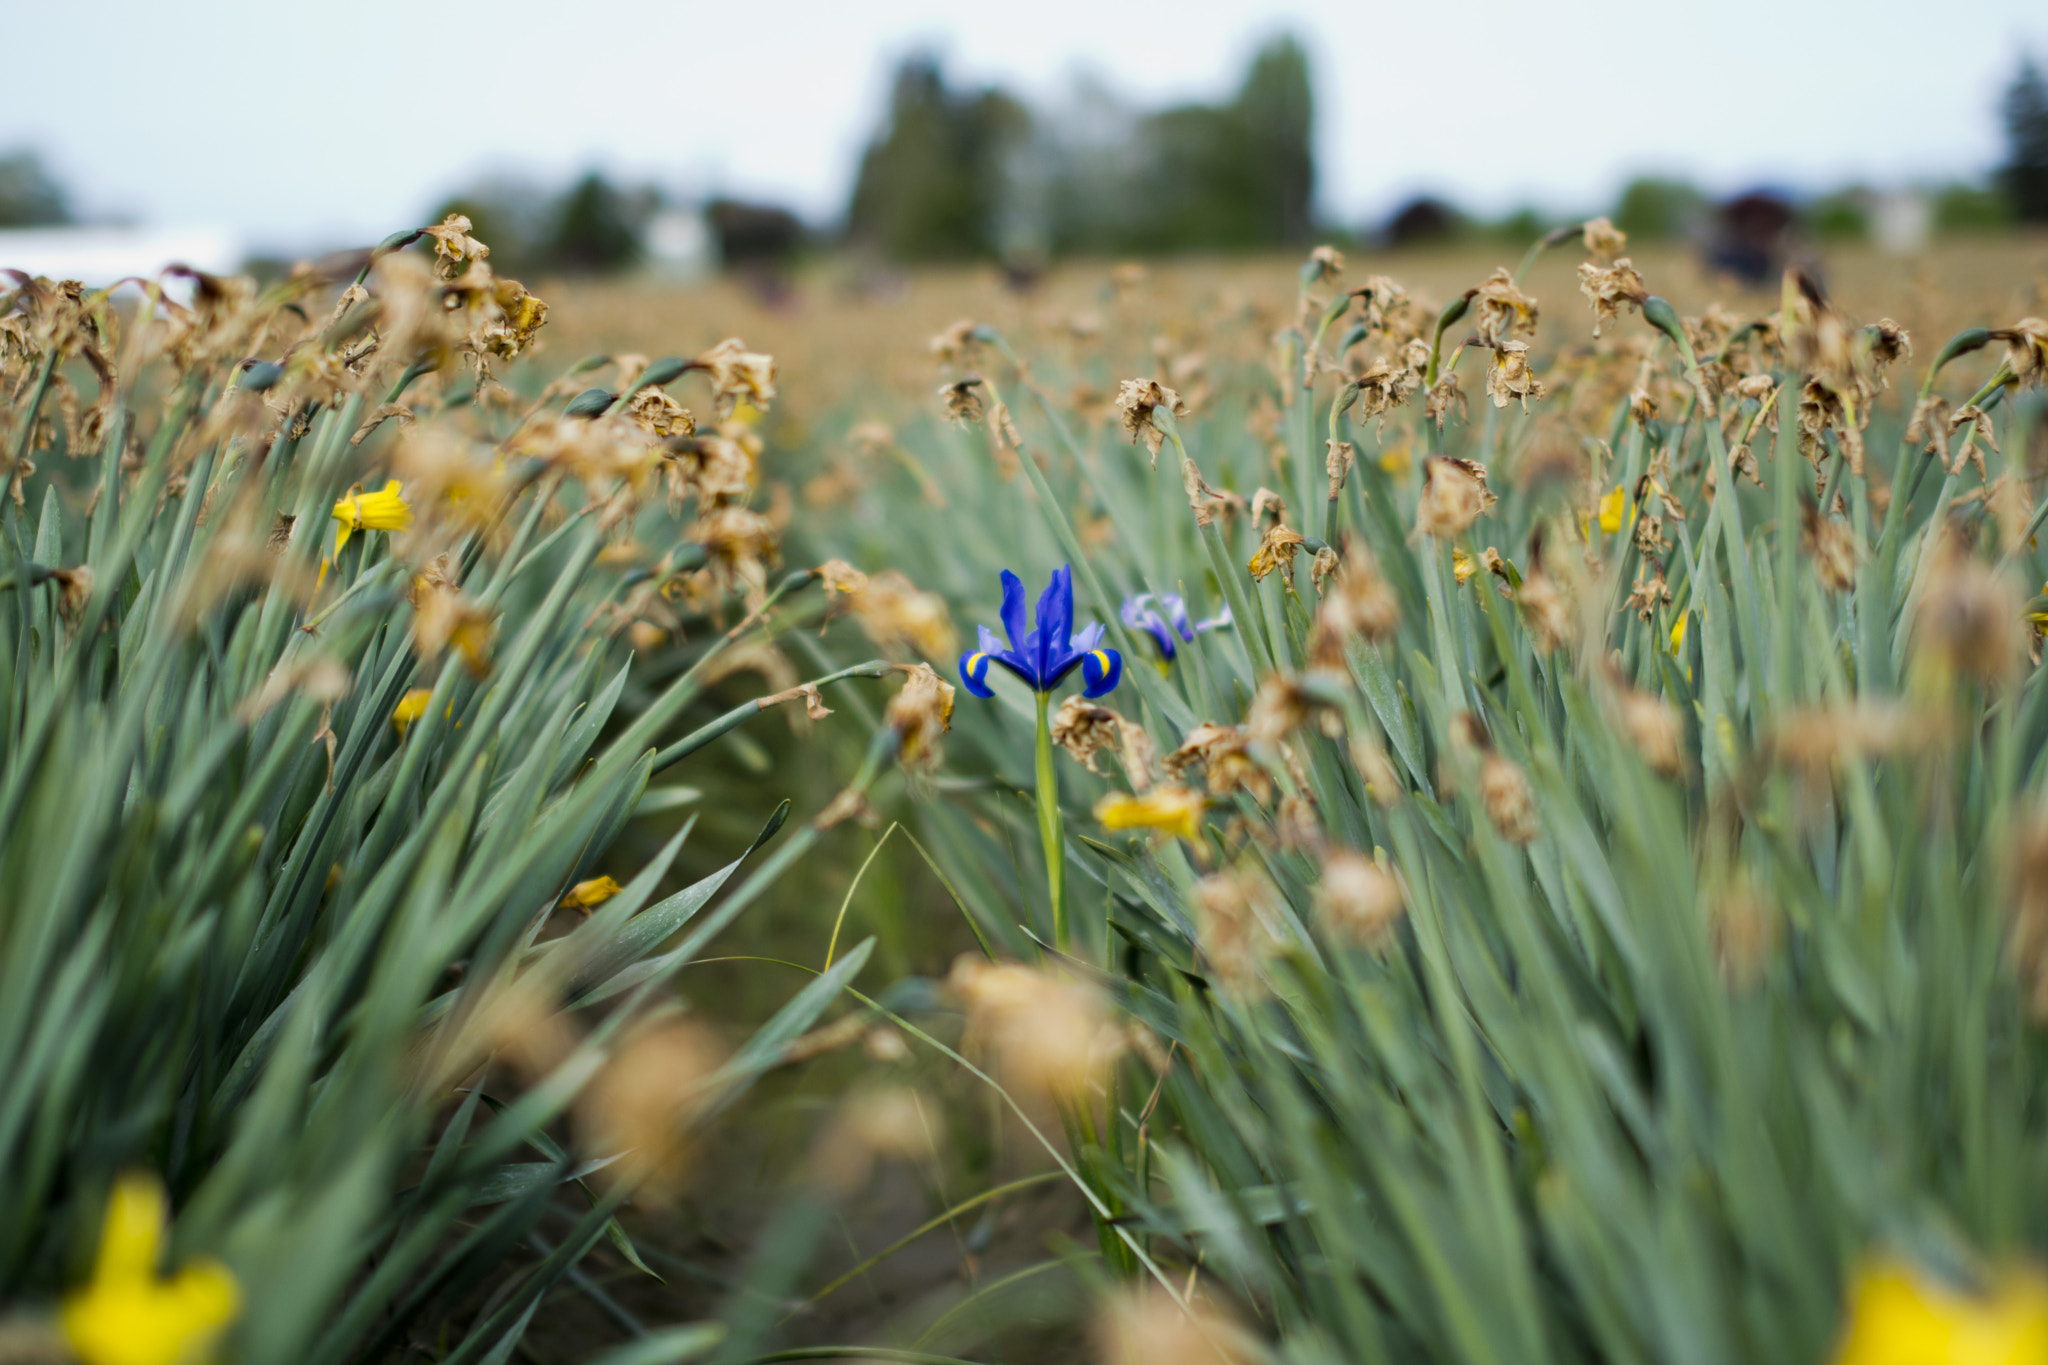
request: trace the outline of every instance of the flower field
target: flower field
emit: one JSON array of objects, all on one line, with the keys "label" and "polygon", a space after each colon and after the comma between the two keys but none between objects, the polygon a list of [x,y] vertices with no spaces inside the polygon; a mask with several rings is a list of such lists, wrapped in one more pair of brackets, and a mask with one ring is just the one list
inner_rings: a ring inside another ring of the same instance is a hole
[{"label": "flower field", "polygon": [[834,262],[765,303],[734,286],[515,283],[460,217],[395,235],[341,275],[169,278],[113,295],[19,275],[0,282],[0,671],[0,1342],[17,1357],[107,1364],[364,1360],[1349,1362],[2048,1361],[2048,561],[2040,542],[2048,448],[2048,248],[2024,237],[1938,251],[1908,268],[1856,251],[1743,294],[1592,219],[1513,250],[1062,267],[1024,293],[970,270],[893,277]]}]

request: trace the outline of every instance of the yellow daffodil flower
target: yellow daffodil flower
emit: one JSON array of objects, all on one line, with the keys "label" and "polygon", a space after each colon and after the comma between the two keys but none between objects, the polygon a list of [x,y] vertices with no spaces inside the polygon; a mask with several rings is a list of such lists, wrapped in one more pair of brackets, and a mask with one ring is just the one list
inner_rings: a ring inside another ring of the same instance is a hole
[{"label": "yellow daffodil flower", "polygon": [[392,712],[392,722],[402,738],[411,724],[424,714],[432,694],[430,689],[417,688],[406,691]]},{"label": "yellow daffodil flower", "polygon": [[1397,478],[1407,474],[1412,466],[1412,456],[1408,446],[1402,445],[1386,451],[1381,454],[1378,461],[1380,468],[1388,474]]},{"label": "yellow daffodil flower", "polygon": [[1999,1282],[1983,1297],[1967,1294],[1924,1277],[1899,1263],[1883,1262],[1865,1268],[1851,1289],[1846,1327],[1834,1358],[1835,1365],[2037,1365],[2048,1360],[2048,1285],[2036,1276],[2018,1273]]},{"label": "yellow daffodil flower", "polygon": [[558,908],[575,909],[587,912],[615,896],[622,888],[611,876],[600,876],[577,883],[562,897]]},{"label": "yellow daffodil flower", "polygon": [[1680,612],[1670,632],[1671,651],[1674,656],[1681,655],[1686,636],[1689,613]]},{"label": "yellow daffodil flower", "polygon": [[412,509],[402,496],[399,480],[389,480],[382,490],[366,493],[357,489],[335,503],[332,514],[338,525],[336,548],[337,555],[354,532],[374,530],[391,531],[408,529],[412,521]]},{"label": "yellow daffodil flower", "polygon": [[1464,550],[1453,548],[1453,569],[1456,584],[1461,587],[1469,581],[1476,571],[1477,564]]},{"label": "yellow daffodil flower", "polygon": [[234,1277],[220,1262],[203,1258],[192,1261],[174,1275],[160,1279],[155,1270],[167,1213],[163,1189],[148,1175],[128,1175],[117,1182],[109,1197],[100,1244],[90,1282],[62,1302],[59,1321],[68,1344],[85,1365],[190,1365],[205,1358],[215,1338],[240,1311],[240,1289]]},{"label": "yellow daffodil flower", "polygon": [[1114,793],[1104,797],[1095,808],[1096,818],[1109,830],[1140,828],[1154,829],[1191,841],[1198,840],[1205,800],[1201,793],[1180,787],[1165,786],[1137,795]]},{"label": "yellow daffodil flower", "polygon": [[1622,529],[1627,509],[1624,488],[1618,485],[1601,499],[1598,510],[1600,527],[1606,534],[1615,534]]}]

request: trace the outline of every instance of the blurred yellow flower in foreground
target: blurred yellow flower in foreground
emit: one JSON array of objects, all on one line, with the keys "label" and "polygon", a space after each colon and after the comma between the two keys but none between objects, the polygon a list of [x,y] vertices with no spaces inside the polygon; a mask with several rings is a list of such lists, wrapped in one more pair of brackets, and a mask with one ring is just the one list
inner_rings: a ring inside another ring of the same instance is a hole
[{"label": "blurred yellow flower in foreground", "polygon": [[621,885],[608,875],[585,880],[576,884],[564,895],[559,904],[559,908],[578,909],[587,912],[615,896],[621,889]]},{"label": "blurred yellow flower in foreground", "polygon": [[432,694],[430,689],[416,688],[407,691],[393,709],[392,722],[402,738],[410,725],[424,714]]},{"label": "blurred yellow flower in foreground", "polygon": [[214,1338],[240,1311],[240,1290],[232,1274],[219,1261],[196,1259],[168,1279],[157,1278],[156,1266],[166,1215],[164,1191],[154,1178],[147,1175],[128,1175],[119,1180],[110,1194],[92,1280],[63,1301],[60,1317],[64,1337],[85,1365],[186,1365],[205,1356]]},{"label": "blurred yellow flower in foreground", "polygon": [[355,531],[376,530],[390,531],[410,528],[413,510],[402,496],[400,481],[389,480],[382,490],[368,493],[356,491],[335,502],[332,515],[339,525],[336,544],[337,554],[345,545]]},{"label": "blurred yellow flower in foreground", "polygon": [[1834,1365],[2041,1365],[2048,1360],[2048,1286],[2029,1273],[2002,1279],[1987,1296],[1969,1296],[1925,1277],[1894,1261],[1866,1266],[1851,1289],[1847,1323]]},{"label": "blurred yellow flower in foreground", "polygon": [[1201,793],[1181,787],[1162,786],[1140,795],[1113,793],[1104,797],[1095,808],[1095,816],[1107,828],[1113,830],[1140,828],[1156,829],[1191,841],[1198,840],[1205,801]]}]

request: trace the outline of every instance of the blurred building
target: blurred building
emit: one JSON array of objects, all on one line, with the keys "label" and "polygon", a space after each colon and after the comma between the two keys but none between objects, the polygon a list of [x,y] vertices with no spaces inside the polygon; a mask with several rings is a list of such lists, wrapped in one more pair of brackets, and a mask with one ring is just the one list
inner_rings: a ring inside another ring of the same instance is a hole
[{"label": "blurred building", "polygon": [[716,239],[708,216],[700,206],[662,208],[651,217],[645,229],[644,246],[648,265],[656,273],[670,279],[685,281],[698,279],[714,271],[719,263]]},{"label": "blurred building", "polygon": [[160,228],[63,226],[0,230],[0,269],[17,269],[34,276],[78,280],[90,287],[101,287],[126,278],[154,279],[170,264],[181,264],[207,273],[224,274],[240,269],[245,255],[236,235],[218,228],[164,229]]}]

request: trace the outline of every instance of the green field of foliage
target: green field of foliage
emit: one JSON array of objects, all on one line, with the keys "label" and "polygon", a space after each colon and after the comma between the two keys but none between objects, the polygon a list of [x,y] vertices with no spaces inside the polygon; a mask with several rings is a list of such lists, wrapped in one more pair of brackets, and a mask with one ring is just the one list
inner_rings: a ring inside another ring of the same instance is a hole
[{"label": "green field of foliage", "polygon": [[679,331],[647,354],[605,348],[597,295],[537,297],[458,216],[393,236],[339,276],[299,268],[269,283],[176,272],[117,293],[13,273],[0,285],[0,1272],[0,1359],[130,1365],[868,1360],[915,1362],[1819,1362],[1866,1365],[2048,1361],[2048,562],[2047,286],[1999,269],[2000,315],[1932,287],[1857,316],[1805,269],[1720,304],[1599,218],[1403,283],[1400,256],[1240,264],[1231,277],[1091,266],[1076,308],[972,288],[988,309],[928,336],[868,302],[781,318],[800,357]]}]

